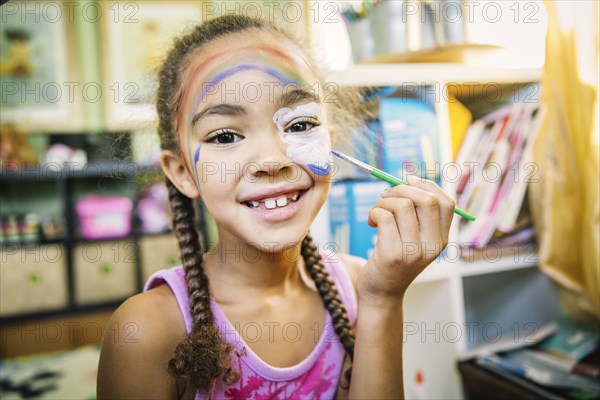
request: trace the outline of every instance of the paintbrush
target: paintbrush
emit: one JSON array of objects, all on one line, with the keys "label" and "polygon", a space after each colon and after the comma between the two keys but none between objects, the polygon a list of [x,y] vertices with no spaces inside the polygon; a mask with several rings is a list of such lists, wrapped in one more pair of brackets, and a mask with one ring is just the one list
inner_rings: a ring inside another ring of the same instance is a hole
[{"label": "paintbrush", "polygon": [[[385,172],[344,154],[334,150],[331,150],[331,153],[336,156],[357,167],[367,173],[379,179],[389,183],[394,186],[401,185],[407,185],[407,182]],[[459,215],[471,221],[475,221],[476,217],[458,208],[454,208],[454,212]]]}]

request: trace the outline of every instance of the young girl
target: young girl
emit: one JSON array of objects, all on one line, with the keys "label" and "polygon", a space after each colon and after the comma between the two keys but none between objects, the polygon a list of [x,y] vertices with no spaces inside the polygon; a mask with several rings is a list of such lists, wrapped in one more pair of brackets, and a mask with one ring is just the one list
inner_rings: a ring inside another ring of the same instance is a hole
[{"label": "young girl", "polygon": [[[402,362],[403,297],[410,282],[446,247],[455,202],[432,182],[409,177],[409,185],[395,187],[385,191],[369,213],[369,224],[378,229],[378,241],[369,260],[318,251],[307,230],[327,197],[332,173],[330,166],[331,130],[327,123],[340,118],[331,107],[340,105],[324,97],[322,82],[302,46],[267,22],[239,16],[225,16],[202,24],[174,45],[160,72],[158,96],[159,132],[163,151],[161,162],[167,181],[175,231],[180,245],[182,266],[156,272],[146,284],[144,292],[127,300],[114,314],[103,343],[98,376],[98,398],[157,398],[398,398],[403,397]],[[218,225],[218,242],[208,252],[201,253],[192,200],[200,197]],[[125,337],[123,329],[136,334]]]}]

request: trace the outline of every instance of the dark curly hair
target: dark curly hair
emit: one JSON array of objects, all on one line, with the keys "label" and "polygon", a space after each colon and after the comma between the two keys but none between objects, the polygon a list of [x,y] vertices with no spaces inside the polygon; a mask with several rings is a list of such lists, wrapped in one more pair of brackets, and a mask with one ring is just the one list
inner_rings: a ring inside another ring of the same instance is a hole
[{"label": "dark curly hair", "polygon": [[[187,379],[197,388],[204,391],[209,390],[214,380],[219,379],[229,385],[239,380],[239,372],[233,368],[232,359],[233,346],[222,338],[214,321],[210,306],[211,294],[209,283],[203,267],[203,257],[196,222],[194,201],[181,193],[167,178],[167,185],[173,220],[173,228],[179,243],[182,264],[188,286],[193,327],[191,333],[176,347],[175,356],[169,361],[168,370],[173,375]],[[235,33],[250,31],[270,32],[287,38],[293,42],[299,43],[270,22],[238,15],[228,15],[213,19],[195,27],[190,33],[176,40],[160,69],[157,95],[158,129],[162,149],[171,150],[181,155],[181,151],[174,133],[177,129],[175,120],[181,100],[184,82],[182,77],[191,64],[192,59],[202,46],[218,38]],[[353,358],[354,338],[346,311],[340,299],[339,294],[321,259],[318,248],[308,234],[302,242],[301,251],[307,270],[314,281],[325,306],[331,316],[335,331],[349,356]],[[344,377],[349,381],[350,373],[348,369]]]}]

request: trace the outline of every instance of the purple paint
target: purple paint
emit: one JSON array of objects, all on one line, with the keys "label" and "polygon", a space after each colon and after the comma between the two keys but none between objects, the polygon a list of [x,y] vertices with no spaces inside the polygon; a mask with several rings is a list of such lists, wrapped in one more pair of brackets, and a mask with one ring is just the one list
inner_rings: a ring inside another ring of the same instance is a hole
[{"label": "purple paint", "polygon": [[194,155],[194,167],[195,167],[199,160],[199,156],[201,147],[201,143],[197,148]]},{"label": "purple paint", "polygon": [[202,198],[202,194],[200,184],[200,180],[198,175],[197,166],[199,159],[201,147],[203,145],[199,144],[194,154],[194,160],[193,167],[195,175],[197,185],[199,193]]},{"label": "purple paint", "polygon": [[281,83],[285,85],[298,85],[297,81],[288,78],[283,74],[270,66],[264,65],[263,66],[252,64],[242,64],[215,74],[211,80],[203,82],[202,91],[195,104],[195,109],[197,110],[200,104],[204,99],[209,88],[213,87],[220,82],[231,76],[243,71],[257,70],[263,72],[276,79]]}]

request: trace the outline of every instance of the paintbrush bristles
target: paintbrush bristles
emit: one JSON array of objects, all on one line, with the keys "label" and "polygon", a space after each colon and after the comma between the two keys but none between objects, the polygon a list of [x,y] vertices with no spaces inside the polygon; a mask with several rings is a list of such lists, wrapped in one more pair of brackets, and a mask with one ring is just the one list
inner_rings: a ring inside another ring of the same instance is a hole
[{"label": "paintbrush bristles", "polygon": [[357,167],[366,172],[370,174],[373,171],[374,167],[369,166],[369,165],[362,162],[349,156],[334,150],[331,150],[331,153],[336,156]]}]

